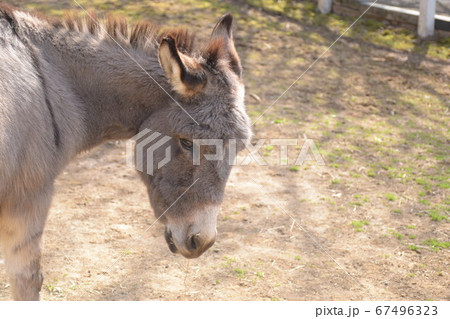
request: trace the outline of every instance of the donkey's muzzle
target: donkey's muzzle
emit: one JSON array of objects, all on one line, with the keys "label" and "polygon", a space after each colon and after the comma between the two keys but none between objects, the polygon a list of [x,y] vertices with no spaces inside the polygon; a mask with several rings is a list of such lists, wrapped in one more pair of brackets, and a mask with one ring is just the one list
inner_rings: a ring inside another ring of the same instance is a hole
[{"label": "donkey's muzzle", "polygon": [[202,232],[188,234],[184,240],[175,240],[170,229],[166,228],[165,233],[165,238],[168,245],[172,253],[179,253],[186,258],[195,258],[199,257],[212,246],[215,242],[216,238],[216,233],[212,236],[208,236],[205,234],[200,233]]},{"label": "donkey's muzzle", "polygon": [[216,236],[212,237],[213,238],[208,238],[200,233],[196,234],[193,234],[188,237],[186,243],[186,247],[190,254],[190,256],[186,256],[184,257],[191,258],[195,258],[200,256],[201,255],[211,247],[212,247],[215,242],[216,238]]}]

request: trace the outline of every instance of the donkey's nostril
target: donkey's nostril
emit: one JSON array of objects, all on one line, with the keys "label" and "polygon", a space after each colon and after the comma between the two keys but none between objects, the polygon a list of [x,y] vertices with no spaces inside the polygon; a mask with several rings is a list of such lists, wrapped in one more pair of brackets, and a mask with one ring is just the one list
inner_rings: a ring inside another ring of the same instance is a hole
[{"label": "donkey's nostril", "polygon": [[196,234],[189,237],[187,243],[187,248],[191,251],[195,251],[201,246],[200,241],[200,235],[198,234]]},{"label": "donkey's nostril", "polygon": [[165,238],[170,250],[171,250],[172,253],[176,253],[177,252],[177,248],[174,243],[173,240],[172,234],[170,230],[166,229],[165,234]]}]

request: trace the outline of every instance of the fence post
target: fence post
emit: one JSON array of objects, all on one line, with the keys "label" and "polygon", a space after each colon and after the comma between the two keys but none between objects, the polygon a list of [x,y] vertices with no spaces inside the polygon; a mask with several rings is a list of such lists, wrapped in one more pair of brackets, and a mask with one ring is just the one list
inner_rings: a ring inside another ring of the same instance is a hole
[{"label": "fence post", "polygon": [[431,36],[434,34],[435,16],[436,0],[420,0],[420,11],[418,25],[418,33],[419,37],[423,38]]},{"label": "fence post", "polygon": [[332,7],[332,0],[318,0],[318,8],[320,12],[320,13],[325,14],[329,13],[331,11]]}]

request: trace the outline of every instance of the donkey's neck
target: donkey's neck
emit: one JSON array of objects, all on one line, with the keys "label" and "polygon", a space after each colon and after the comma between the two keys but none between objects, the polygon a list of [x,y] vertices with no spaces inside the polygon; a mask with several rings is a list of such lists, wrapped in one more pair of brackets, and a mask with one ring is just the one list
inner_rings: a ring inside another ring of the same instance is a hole
[{"label": "donkey's neck", "polygon": [[[70,57],[70,73],[66,75],[70,81],[75,93],[83,102],[83,111],[85,115],[86,135],[85,147],[89,148],[110,139],[123,139],[128,138],[136,134],[142,121],[149,117],[152,112],[168,103],[168,96],[158,85],[164,85],[166,81],[158,62],[157,58],[121,47],[116,42],[103,40],[99,42],[87,43],[83,41],[64,44],[61,52],[63,57]],[[163,90],[168,91],[167,85]]]},{"label": "donkey's neck", "polygon": [[[91,54],[73,57],[70,78],[73,88],[77,95],[83,102],[83,110],[85,115],[86,135],[86,147],[92,147],[107,140],[128,138],[136,134],[141,123],[147,118],[159,107],[166,106],[169,97],[164,91],[170,90],[166,86],[163,91],[158,84],[164,85],[166,81],[160,69],[158,61],[155,57],[142,56],[131,50],[124,51],[114,43],[99,43],[99,47]],[[73,50],[74,48],[68,46],[65,50]]]},{"label": "donkey's neck", "polygon": [[[108,140],[129,138],[136,134],[141,123],[160,107],[166,107],[170,100],[170,89],[155,54],[136,50],[107,38],[101,38],[91,34],[65,30],[52,34],[50,30],[46,30],[46,36],[38,35],[31,40],[38,50],[43,64],[42,69],[45,77],[49,79],[48,83],[56,87],[50,89],[58,90],[58,86],[66,86],[70,87],[69,97],[59,96],[65,104],[55,105],[57,112],[69,114],[73,112],[81,112],[84,131],[82,139],[78,141],[77,152],[91,148]],[[51,80],[56,74],[60,83]]]}]

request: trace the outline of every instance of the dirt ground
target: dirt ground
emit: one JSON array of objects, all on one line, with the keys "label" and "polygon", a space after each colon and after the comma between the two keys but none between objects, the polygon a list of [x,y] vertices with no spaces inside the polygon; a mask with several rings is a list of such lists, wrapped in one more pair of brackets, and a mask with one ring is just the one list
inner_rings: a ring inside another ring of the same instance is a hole
[{"label": "dirt ground", "polygon": [[[163,237],[163,226],[156,223],[144,187],[132,169],[125,165],[125,142],[111,142],[77,158],[57,179],[55,196],[46,229],[42,264],[45,278],[42,293],[42,300],[450,300],[449,206],[450,142],[449,128],[450,114],[450,62],[374,44],[355,37],[345,36],[301,78],[254,126],[255,137],[268,139],[261,153],[269,165],[236,166],[232,172],[219,218],[217,243],[200,258],[189,261],[170,252]],[[236,43],[244,65],[249,113],[254,121],[339,35],[331,26],[287,18],[241,1],[121,1],[92,1],[92,9],[120,12],[136,19],[152,17],[161,23],[189,24],[205,38],[217,18],[226,11],[232,11],[236,17]],[[270,147],[269,139],[306,137],[314,140],[326,162],[325,167],[309,162],[297,167],[292,164],[299,150],[290,147],[290,163],[279,165],[278,147]],[[59,16],[59,10],[74,8],[72,1],[11,2]],[[0,255],[0,300],[10,300],[11,292]]]}]

